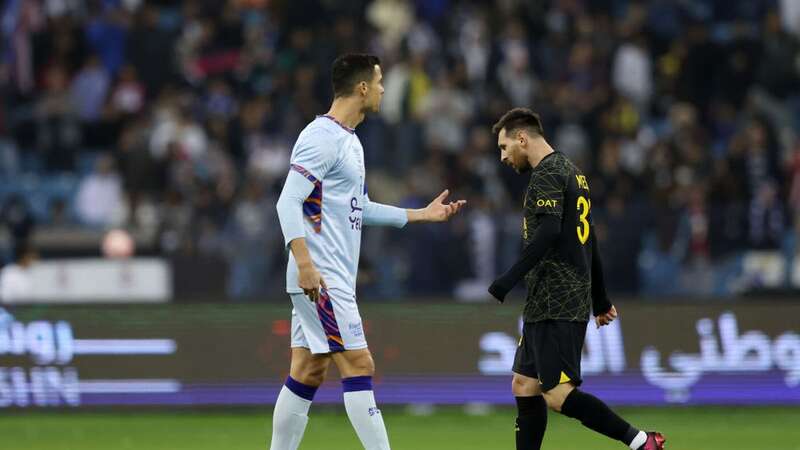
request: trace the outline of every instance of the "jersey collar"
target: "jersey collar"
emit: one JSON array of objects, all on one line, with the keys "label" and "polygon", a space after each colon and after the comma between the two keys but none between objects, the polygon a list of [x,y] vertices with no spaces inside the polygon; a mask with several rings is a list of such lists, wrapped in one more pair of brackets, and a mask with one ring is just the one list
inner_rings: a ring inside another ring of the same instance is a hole
[{"label": "jersey collar", "polygon": [[327,114],[323,114],[325,115],[318,115],[317,118],[321,117],[326,118],[333,121],[343,129],[351,134],[354,134],[354,129],[346,126],[340,122],[335,118],[334,117]]}]

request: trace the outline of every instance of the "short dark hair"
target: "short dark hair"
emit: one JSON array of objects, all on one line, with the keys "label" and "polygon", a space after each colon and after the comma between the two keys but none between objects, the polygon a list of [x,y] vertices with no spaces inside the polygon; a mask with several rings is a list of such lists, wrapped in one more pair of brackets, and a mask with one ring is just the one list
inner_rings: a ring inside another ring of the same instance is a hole
[{"label": "short dark hair", "polygon": [[380,59],[376,56],[365,54],[346,54],[336,58],[332,66],[332,81],[334,97],[340,97],[352,94],[355,85],[363,81],[371,81],[374,76],[374,67],[381,64]]},{"label": "short dark hair", "polygon": [[505,113],[492,127],[492,132],[497,135],[505,127],[507,136],[512,132],[522,128],[525,128],[541,136],[544,136],[542,123],[538,114],[527,108],[514,108]]}]

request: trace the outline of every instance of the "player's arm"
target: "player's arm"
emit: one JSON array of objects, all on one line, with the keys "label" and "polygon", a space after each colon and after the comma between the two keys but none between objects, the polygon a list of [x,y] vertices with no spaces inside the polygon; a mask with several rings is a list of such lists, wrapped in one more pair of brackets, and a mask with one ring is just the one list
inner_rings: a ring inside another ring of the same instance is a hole
[{"label": "player's arm", "polygon": [[489,288],[489,293],[502,302],[507,294],[531,270],[539,263],[546,253],[557,241],[561,232],[567,174],[555,167],[549,167],[540,173],[532,176],[526,196],[526,227],[528,217],[535,217],[539,219],[528,244],[524,249],[520,258],[510,269],[494,281]]},{"label": "player's arm", "polygon": [[279,220],[286,247],[291,250],[298,268],[298,285],[313,302],[319,299],[320,286],[326,288],[324,281],[313,263],[306,242],[306,228],[304,223],[303,204],[315,188],[315,183],[319,183],[336,163],[336,153],[329,143],[330,136],[323,131],[302,136],[297,142],[291,158],[291,166],[276,206]]},{"label": "player's arm", "polygon": [[319,297],[319,286],[326,287],[319,273],[313,263],[306,244],[303,211],[303,203],[314,188],[314,184],[295,170],[290,170],[277,203],[277,211],[286,246],[292,251],[298,268],[298,285],[311,300],[316,301]]},{"label": "player's arm", "polygon": [[466,200],[462,200],[446,203],[444,202],[449,194],[449,190],[446,189],[424,208],[418,209],[406,209],[407,222],[441,222],[446,221],[458,212],[462,207],[466,205]]},{"label": "player's arm", "polygon": [[553,246],[561,232],[561,217],[556,215],[548,214],[542,214],[540,218],[539,226],[535,230],[529,244],[525,247],[519,260],[507,271],[495,280],[489,288],[489,292],[499,301],[502,302],[509,291],[531,270],[536,266],[548,250]]},{"label": "player's arm", "polygon": [[605,286],[601,258],[596,238],[593,225],[590,229],[590,237],[592,248],[591,287],[593,316],[594,314],[596,322],[598,328],[611,322],[618,316],[615,308],[608,298]]},{"label": "player's arm", "polygon": [[466,200],[462,200],[446,203],[444,202],[450,191],[446,190],[424,208],[418,209],[404,209],[371,201],[367,195],[364,210],[364,225],[390,226],[401,228],[410,222],[438,222],[445,221],[454,215],[466,204]]},{"label": "player's arm", "polygon": [[327,289],[325,282],[313,264],[307,247],[305,238],[297,238],[291,241],[290,246],[292,252],[295,258],[299,273],[298,276],[298,285],[311,300],[316,302],[319,298],[319,288]]},{"label": "player's arm", "polygon": [[368,195],[365,195],[366,200],[363,212],[363,216],[364,224],[370,226],[390,226],[398,228],[404,227],[408,221],[407,211],[402,208],[371,201]]}]

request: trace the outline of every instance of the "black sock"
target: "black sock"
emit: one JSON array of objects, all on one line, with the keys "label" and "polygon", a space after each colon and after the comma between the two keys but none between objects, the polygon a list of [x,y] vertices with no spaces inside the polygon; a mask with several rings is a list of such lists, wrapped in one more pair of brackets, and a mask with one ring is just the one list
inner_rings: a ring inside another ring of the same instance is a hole
[{"label": "black sock", "polygon": [[516,419],[516,450],[540,450],[547,423],[547,408],[546,403],[543,397],[540,395],[532,397],[515,397],[518,409],[518,416]]},{"label": "black sock", "polygon": [[583,425],[592,430],[629,445],[640,431],[633,427],[615,413],[603,402],[590,394],[574,389],[566,398],[561,408],[561,413],[566,416],[580,420]]}]

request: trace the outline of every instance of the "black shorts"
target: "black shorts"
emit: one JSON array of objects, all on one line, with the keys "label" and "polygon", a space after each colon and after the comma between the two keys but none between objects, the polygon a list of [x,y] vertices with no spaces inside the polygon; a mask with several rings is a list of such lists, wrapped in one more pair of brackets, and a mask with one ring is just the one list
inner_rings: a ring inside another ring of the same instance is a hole
[{"label": "black shorts", "polygon": [[543,391],[549,391],[561,383],[570,382],[576,386],[582,384],[581,373],[581,355],[587,327],[587,322],[576,322],[552,320],[547,320],[533,323],[523,323],[523,335],[516,352],[513,368],[513,372],[529,377],[538,379]]}]

